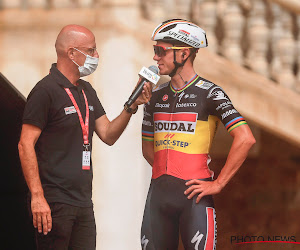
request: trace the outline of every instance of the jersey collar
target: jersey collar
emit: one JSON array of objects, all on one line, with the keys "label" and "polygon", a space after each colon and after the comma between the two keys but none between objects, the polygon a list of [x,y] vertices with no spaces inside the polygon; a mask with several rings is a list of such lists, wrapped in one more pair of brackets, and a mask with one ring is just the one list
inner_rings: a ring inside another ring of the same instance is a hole
[{"label": "jersey collar", "polygon": [[196,74],[193,78],[182,87],[178,89],[177,89],[174,87],[173,86],[171,82],[170,81],[170,86],[171,90],[175,93],[179,93],[186,89],[193,84],[199,79],[199,76]]},{"label": "jersey collar", "polygon": [[56,82],[64,88],[72,88],[76,87],[81,90],[82,89],[84,88],[84,81],[80,79],[78,80],[78,84],[79,85],[75,86],[57,69],[57,64],[55,63],[53,63],[51,68],[50,71],[50,75],[54,78]]}]

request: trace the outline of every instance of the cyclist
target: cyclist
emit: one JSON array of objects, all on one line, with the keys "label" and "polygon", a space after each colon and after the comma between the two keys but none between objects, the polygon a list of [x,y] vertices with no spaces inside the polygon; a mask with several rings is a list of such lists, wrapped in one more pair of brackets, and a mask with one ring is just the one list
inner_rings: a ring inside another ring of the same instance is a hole
[{"label": "cyclist", "polygon": [[[141,233],[141,241],[142,249],[171,250],[178,248],[179,232],[185,249],[215,249],[216,241],[216,227],[215,212],[212,195],[219,193],[234,175],[242,164],[255,140],[245,120],[235,108],[227,95],[222,88],[196,74],[193,63],[199,48],[203,48],[207,46],[206,32],[191,22],[180,19],[172,19],[159,24],[152,33],[152,40],[157,42],[154,46],[154,59],[158,65],[161,75],[170,75],[170,81],[153,88],[151,101],[145,105],[142,132],[143,155],[152,167],[152,178],[146,202]],[[217,127],[220,120],[234,139],[226,162],[217,178],[213,179],[213,173],[208,166],[210,161],[209,152]]]}]

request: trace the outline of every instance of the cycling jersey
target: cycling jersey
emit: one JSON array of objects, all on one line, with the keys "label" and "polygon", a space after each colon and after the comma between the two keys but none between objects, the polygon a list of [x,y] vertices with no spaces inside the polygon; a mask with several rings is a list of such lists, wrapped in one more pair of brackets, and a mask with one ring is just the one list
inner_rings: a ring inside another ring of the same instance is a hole
[{"label": "cycling jersey", "polygon": [[229,132],[235,128],[246,123],[244,119],[234,107],[231,101],[222,88],[207,80],[196,75],[180,89],[175,89],[170,82],[164,83],[153,89],[151,101],[144,106],[144,114],[142,130],[142,136],[143,140],[154,142],[154,160],[152,174],[152,178],[155,179],[164,174],[171,175],[178,178],[186,180],[193,179],[200,179],[212,177],[214,173],[207,167],[210,161],[209,152],[219,121],[221,121]]}]

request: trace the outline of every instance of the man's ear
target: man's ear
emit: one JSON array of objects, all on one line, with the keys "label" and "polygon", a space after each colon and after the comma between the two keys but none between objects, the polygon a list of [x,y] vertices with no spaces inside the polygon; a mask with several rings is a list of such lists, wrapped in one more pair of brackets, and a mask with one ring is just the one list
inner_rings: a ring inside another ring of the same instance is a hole
[{"label": "man's ear", "polygon": [[72,60],[74,59],[74,49],[72,48],[68,48],[67,53],[68,57]]},{"label": "man's ear", "polygon": [[190,49],[184,49],[182,53],[182,55],[181,55],[183,60],[187,58],[185,58],[187,54],[189,56],[190,51],[188,50]]}]

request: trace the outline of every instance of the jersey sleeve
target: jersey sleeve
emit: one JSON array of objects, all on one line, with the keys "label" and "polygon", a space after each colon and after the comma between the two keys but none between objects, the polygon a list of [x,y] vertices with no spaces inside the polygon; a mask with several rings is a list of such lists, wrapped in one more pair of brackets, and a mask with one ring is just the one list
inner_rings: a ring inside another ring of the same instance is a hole
[{"label": "jersey sleeve", "polygon": [[85,86],[91,95],[92,97],[94,109],[95,120],[102,116],[106,114],[106,113],[99,99],[96,91],[89,82],[85,81],[81,79],[79,81]]},{"label": "jersey sleeve", "polygon": [[95,120],[102,116],[106,114],[106,113],[95,91],[95,98],[94,98],[95,100],[94,105],[95,105],[94,109],[95,115]]},{"label": "jersey sleeve", "polygon": [[217,116],[224,125],[226,128],[228,132],[230,132],[235,128],[247,123],[240,113],[236,110],[227,94],[224,91],[221,87],[214,85],[213,86],[213,87],[209,89],[207,96],[207,101],[209,114],[211,114]]},{"label": "jersey sleeve", "polygon": [[142,127],[142,140],[149,141],[154,141],[154,129],[153,112],[151,102],[144,104],[144,113]]},{"label": "jersey sleeve", "polygon": [[30,124],[39,127],[42,131],[47,123],[49,111],[51,103],[51,99],[49,95],[46,90],[47,89],[35,87],[30,93],[28,96],[23,115],[23,124]]}]

